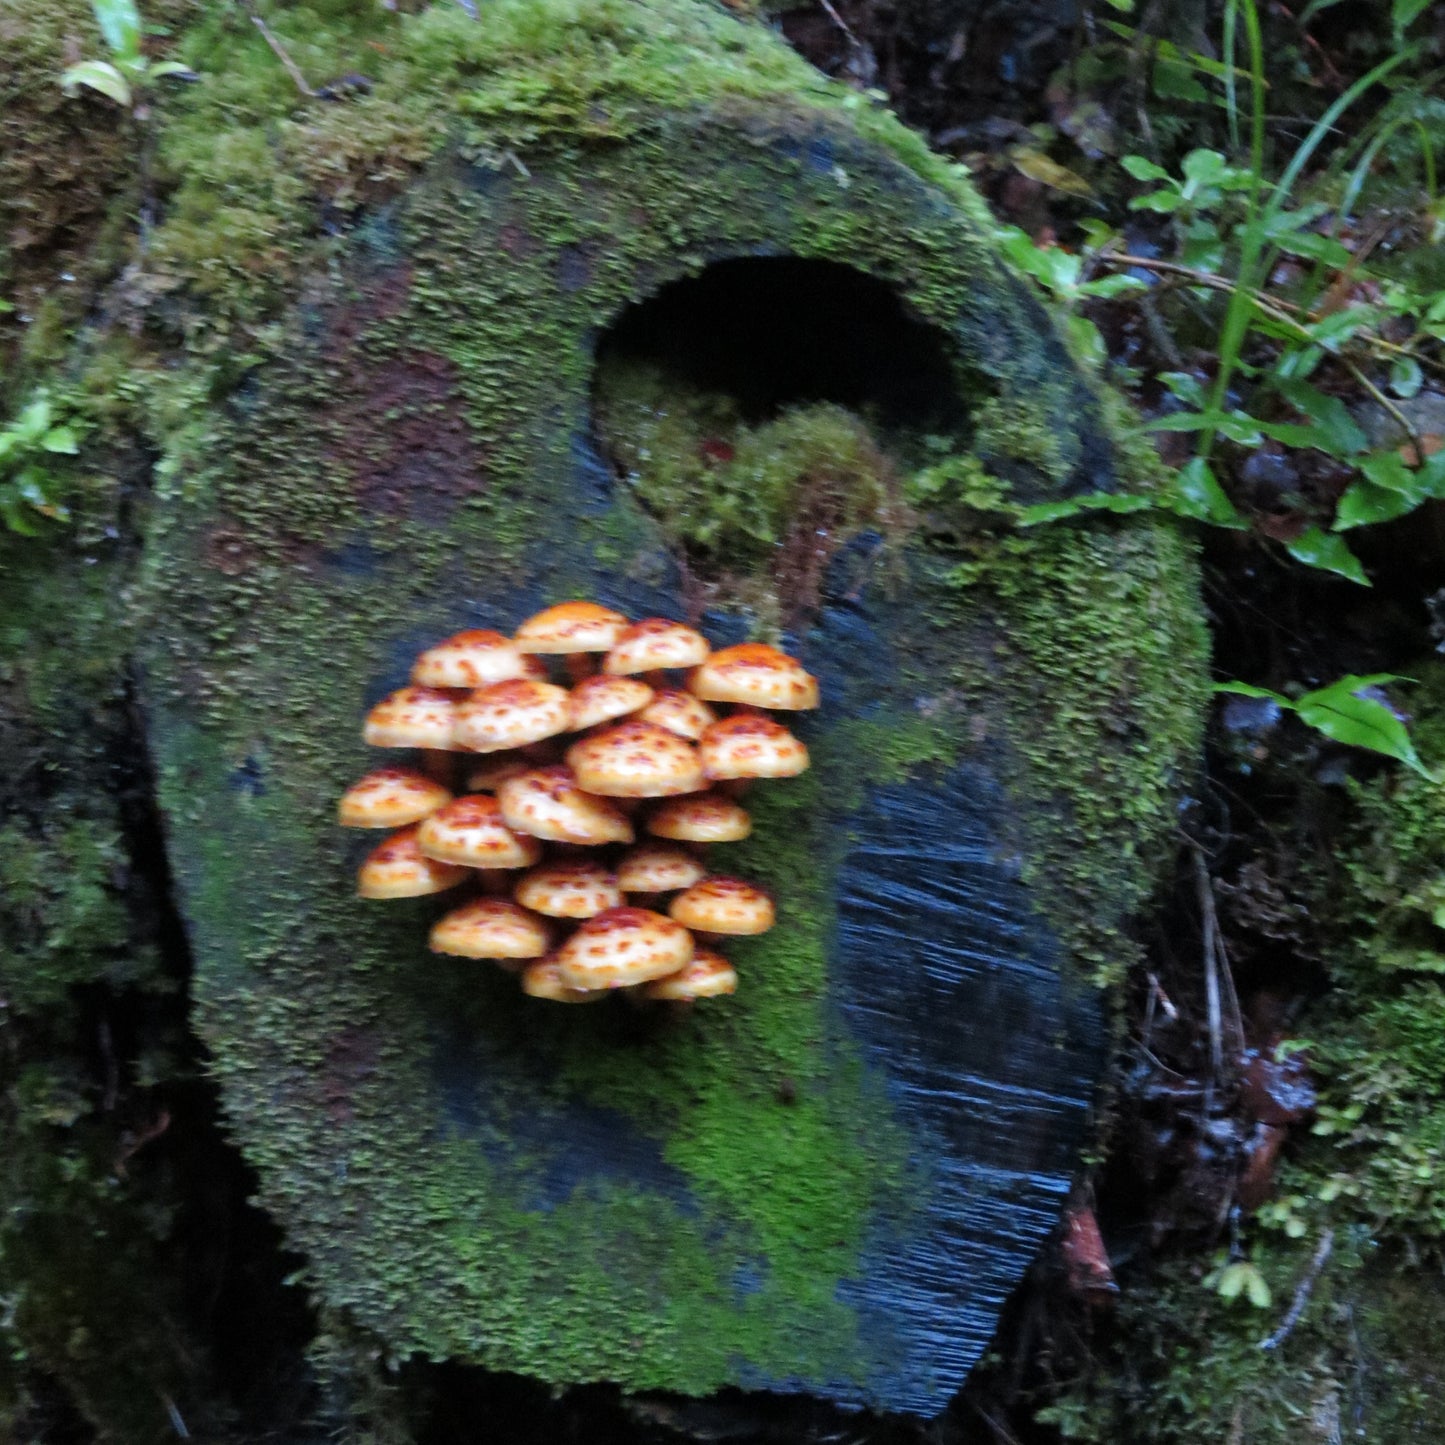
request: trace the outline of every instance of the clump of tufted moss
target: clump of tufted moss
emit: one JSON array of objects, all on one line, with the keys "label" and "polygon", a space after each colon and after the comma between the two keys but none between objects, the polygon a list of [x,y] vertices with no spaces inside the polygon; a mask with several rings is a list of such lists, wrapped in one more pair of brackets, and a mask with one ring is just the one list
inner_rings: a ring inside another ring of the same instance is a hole
[{"label": "clump of tufted moss", "polygon": [[861,419],[831,402],[794,405],[756,423],[745,417],[732,395],[700,389],[646,362],[611,360],[599,365],[594,394],[597,420],[606,445],[644,506],[681,545],[704,558],[726,558],[729,566],[745,567],[767,561],[798,516],[826,522],[831,544],[836,548],[888,508],[890,467]]}]

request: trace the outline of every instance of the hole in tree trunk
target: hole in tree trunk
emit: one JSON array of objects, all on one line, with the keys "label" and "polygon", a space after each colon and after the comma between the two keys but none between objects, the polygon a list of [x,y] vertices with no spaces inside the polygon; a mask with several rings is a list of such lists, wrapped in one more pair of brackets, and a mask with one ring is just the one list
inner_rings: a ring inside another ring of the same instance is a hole
[{"label": "hole in tree trunk", "polygon": [[738,601],[786,626],[796,626],[816,609],[826,565],[841,546],[864,531],[890,538],[907,529],[899,479],[909,470],[966,448],[969,434],[968,387],[947,333],[912,314],[887,283],[844,265],[791,257],[722,260],[623,312],[598,345],[593,398],[598,441],[622,482],[660,523],[692,575],[706,584],[712,600]]}]

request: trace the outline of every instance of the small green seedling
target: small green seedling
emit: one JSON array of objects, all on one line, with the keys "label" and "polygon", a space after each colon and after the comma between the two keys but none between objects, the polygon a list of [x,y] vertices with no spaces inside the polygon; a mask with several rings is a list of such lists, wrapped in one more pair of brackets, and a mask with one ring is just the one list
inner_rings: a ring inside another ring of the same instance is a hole
[{"label": "small green seedling", "polygon": [[74,427],[58,422],[50,399],[42,393],[34,396],[13,420],[0,428],[0,518],[9,530],[26,536],[39,533],[38,516],[64,521],[69,513],[56,499],[58,480],[47,460],[55,454],[76,454],[79,442]]},{"label": "small green seedling", "polygon": [[134,0],[92,0],[93,11],[111,55],[111,60],[87,60],[67,68],[61,77],[61,84],[68,96],[76,96],[81,86],[95,90],[136,115],[143,110],[145,99],[156,81],[169,76],[195,80],[196,74],[179,61],[152,61],[141,51],[142,23]]}]

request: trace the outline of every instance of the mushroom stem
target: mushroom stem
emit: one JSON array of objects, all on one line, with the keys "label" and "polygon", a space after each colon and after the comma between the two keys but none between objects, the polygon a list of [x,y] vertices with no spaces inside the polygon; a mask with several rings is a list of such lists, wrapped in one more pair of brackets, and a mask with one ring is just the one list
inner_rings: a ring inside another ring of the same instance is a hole
[{"label": "mushroom stem", "polygon": [[432,748],[422,749],[420,770],[435,781],[454,791],[458,784],[456,773],[456,761],[460,755],[452,751]]},{"label": "mushroom stem", "polygon": [[596,654],[581,652],[566,654],[564,658],[564,669],[571,682],[576,683],[596,674],[598,670],[599,659]]}]

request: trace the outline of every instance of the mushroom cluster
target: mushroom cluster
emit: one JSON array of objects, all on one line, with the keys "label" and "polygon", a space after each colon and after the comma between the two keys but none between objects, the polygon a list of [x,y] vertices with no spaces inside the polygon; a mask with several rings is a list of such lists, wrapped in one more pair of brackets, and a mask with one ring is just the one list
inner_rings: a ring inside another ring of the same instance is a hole
[{"label": "mushroom cluster", "polygon": [[420,749],[421,767],[386,767],[363,776],[339,801],[339,822],[347,827],[396,829],[359,868],[358,891],[363,898],[417,897],[468,885],[471,896],[432,926],[428,945],[435,952],[490,960],[519,975],[530,996],[570,1003],[595,1002],[622,988],[649,998],[686,1001],[735,992],[736,972],[715,946],[722,937],[765,933],[776,920],[772,897],[743,878],[711,874],[704,857],[709,845],[746,838],[752,821],[737,798],[752,779],[796,776],[810,764],[804,744],[765,710],[798,711],[818,706],[818,685],[797,660],[766,644],[746,643],[714,651],[699,631],[665,618],[633,621],[595,602],[576,600],[551,607],[525,621],[511,638],[487,629],[462,631],[419,654],[408,685],[379,702],[366,717],[363,739],[374,747]]}]

